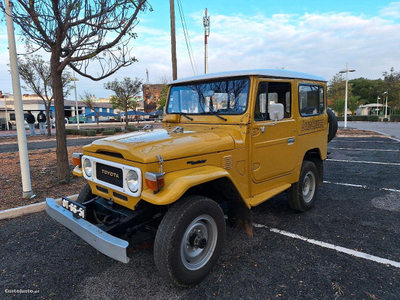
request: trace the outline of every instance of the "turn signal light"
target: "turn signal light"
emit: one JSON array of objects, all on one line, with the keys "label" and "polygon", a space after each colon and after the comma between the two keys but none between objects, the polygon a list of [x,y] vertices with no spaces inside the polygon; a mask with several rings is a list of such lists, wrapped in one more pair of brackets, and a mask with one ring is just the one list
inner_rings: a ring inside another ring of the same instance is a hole
[{"label": "turn signal light", "polygon": [[81,159],[83,155],[82,153],[73,153],[72,158],[74,166],[75,165],[80,167],[82,166]]},{"label": "turn signal light", "polygon": [[164,174],[159,173],[147,172],[145,174],[145,181],[148,188],[154,191],[154,193],[158,193],[161,188],[164,187],[165,183],[164,178]]}]

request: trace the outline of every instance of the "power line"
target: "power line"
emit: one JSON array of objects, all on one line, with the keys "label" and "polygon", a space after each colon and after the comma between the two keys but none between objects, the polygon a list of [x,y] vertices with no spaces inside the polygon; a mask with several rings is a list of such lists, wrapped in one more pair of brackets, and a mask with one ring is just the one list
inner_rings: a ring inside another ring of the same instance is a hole
[{"label": "power line", "polygon": [[182,26],[185,38],[187,48],[189,57],[194,75],[197,75],[198,73],[197,66],[195,61],[191,44],[188,30],[186,24],[185,18],[182,5],[181,0],[177,0],[178,7],[181,19]]}]

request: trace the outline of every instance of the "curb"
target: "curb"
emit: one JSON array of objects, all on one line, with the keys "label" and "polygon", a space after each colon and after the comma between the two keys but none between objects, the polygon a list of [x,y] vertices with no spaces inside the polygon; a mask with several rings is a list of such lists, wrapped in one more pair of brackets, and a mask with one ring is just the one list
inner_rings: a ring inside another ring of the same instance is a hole
[{"label": "curb", "polygon": [[[2,211],[0,211],[0,220],[10,219],[38,212],[45,210],[46,206],[46,202],[45,201],[43,202],[37,203],[24,206],[10,209]],[[74,194],[76,195],[68,196],[69,199],[73,200],[73,201],[77,199],[78,195],[79,194]],[[61,198],[55,200],[59,205],[61,202]]]}]

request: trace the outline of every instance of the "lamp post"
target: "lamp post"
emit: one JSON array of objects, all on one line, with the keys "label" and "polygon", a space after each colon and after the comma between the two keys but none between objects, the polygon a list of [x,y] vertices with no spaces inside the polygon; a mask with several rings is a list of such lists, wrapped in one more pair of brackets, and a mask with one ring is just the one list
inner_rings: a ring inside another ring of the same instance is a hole
[{"label": "lamp post", "polygon": [[12,16],[12,12],[10,0],[6,0],[5,3],[6,16],[8,40],[10,60],[10,65],[14,98],[14,102],[18,143],[20,161],[21,175],[23,191],[22,198],[30,198],[34,196],[32,189],[30,173],[28,153],[24,116],[19,74],[18,73],[17,55]]},{"label": "lamp post", "polygon": [[355,70],[353,69],[348,69],[348,64],[346,61],[346,69],[339,71],[339,73],[346,73],[346,77],[345,94],[345,104],[344,121],[344,128],[347,128],[347,107],[348,85],[348,73],[351,72],[355,72]]},{"label": "lamp post", "polygon": [[73,78],[70,79],[73,81],[74,81],[75,98],[76,113],[77,127],[79,129],[80,129],[79,116],[78,105],[77,96],[76,81],[78,81],[80,80],[75,77],[75,73],[73,70]]},{"label": "lamp post", "polygon": [[379,103],[380,98],[381,99],[378,95],[377,97],[377,107],[376,105],[377,109],[376,107],[377,115],[379,114],[379,105],[378,107]]},{"label": "lamp post", "polygon": [[385,92],[382,93],[385,94],[386,98],[385,96],[386,99],[384,100],[386,100],[385,105],[385,120],[387,117],[387,109],[388,95],[388,90]]}]

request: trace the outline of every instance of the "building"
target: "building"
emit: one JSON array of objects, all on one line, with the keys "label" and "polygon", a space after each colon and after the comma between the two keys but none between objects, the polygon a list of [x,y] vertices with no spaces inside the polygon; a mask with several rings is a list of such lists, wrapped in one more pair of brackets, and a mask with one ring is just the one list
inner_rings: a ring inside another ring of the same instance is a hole
[{"label": "building", "polygon": [[[5,122],[5,120],[10,121],[11,124],[15,125],[15,113],[14,100],[13,95],[8,94],[4,94],[0,90],[0,120],[4,120],[2,121]],[[23,94],[22,99],[24,112],[31,111],[36,118],[37,115],[41,110],[46,111],[44,103],[42,99],[38,95],[33,95]],[[68,121],[70,117],[76,117],[76,102],[72,100],[64,100],[64,104],[65,116]],[[114,113],[112,106],[108,101],[102,100],[104,101],[96,101],[95,110],[99,112],[103,112]],[[90,108],[86,107],[85,103],[81,101],[78,101],[78,112],[81,116],[93,112]],[[50,110],[50,117],[55,117],[54,103],[53,101]],[[92,117],[87,120],[89,123],[96,122],[95,117]],[[105,119],[100,119],[101,121],[105,121]]]},{"label": "building", "polygon": [[[384,115],[385,113],[385,105],[378,103],[371,103],[369,104],[362,105],[357,109],[356,114],[357,115],[365,116],[372,115]],[[387,113],[389,116],[390,112],[390,108],[388,105],[387,109]]]},{"label": "building", "polygon": [[164,84],[144,84],[143,87],[143,92],[144,108],[144,112],[149,113],[150,113],[156,110],[158,105],[158,102],[162,88],[163,88]]}]

